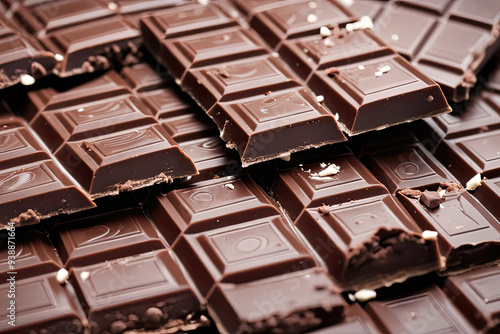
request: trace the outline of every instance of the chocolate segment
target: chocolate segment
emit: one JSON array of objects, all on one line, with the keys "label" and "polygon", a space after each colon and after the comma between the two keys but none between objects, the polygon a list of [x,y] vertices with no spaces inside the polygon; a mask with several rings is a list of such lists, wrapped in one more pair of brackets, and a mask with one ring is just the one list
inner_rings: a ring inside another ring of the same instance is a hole
[{"label": "chocolate segment", "polygon": [[[3,283],[0,287],[0,305],[1,309],[0,314],[2,320],[0,323],[0,330],[3,333],[14,333],[34,331],[53,333],[83,333],[88,322],[80,314],[79,309],[73,298],[68,292],[66,288],[57,281],[54,273],[52,273],[15,281],[15,300],[7,297],[9,293],[10,283]],[[12,320],[14,320],[15,327],[7,323]],[[12,307],[11,301],[15,301],[14,307]],[[13,308],[14,312],[10,312]],[[13,313],[14,317],[10,317]]]},{"label": "chocolate segment", "polygon": [[337,334],[346,333],[372,334],[381,333],[380,329],[376,326],[374,322],[362,308],[359,304],[355,304],[345,307],[345,318],[338,324],[320,329],[310,332],[310,334],[324,334],[333,333]]},{"label": "chocolate segment", "polygon": [[413,289],[405,293],[399,289],[400,295],[393,294],[388,296],[382,300],[370,301],[367,305],[365,309],[384,332],[399,333],[406,333],[422,331],[432,332],[438,331],[460,333],[471,333],[475,331],[471,324],[462,316],[460,312],[451,302],[438,287],[433,285],[417,289]]},{"label": "chocolate segment", "polygon": [[174,190],[166,194],[152,194],[145,204],[153,221],[169,243],[173,245],[178,238],[185,233],[198,233],[246,222],[250,219],[255,219],[278,215],[278,210],[271,200],[248,176],[243,175],[237,178],[228,177],[204,183],[185,189]]},{"label": "chocolate segment", "polygon": [[[34,230],[18,233],[14,233],[14,237],[11,237],[9,244],[8,234],[3,234],[0,238],[0,277],[8,277],[8,272],[17,272],[16,279],[22,279],[35,276],[39,276],[50,273],[55,273],[62,267],[61,262],[55,250],[44,233]],[[16,245],[14,255],[9,254],[8,250],[13,249],[11,245]],[[11,270],[10,265],[15,267]],[[12,242],[15,240],[14,244]]]},{"label": "chocolate segment", "polygon": [[121,332],[128,328],[142,328],[155,329],[172,321],[178,320],[183,321],[191,314],[200,308],[199,302],[179,268],[166,249],[134,256],[83,267],[73,268],[71,275],[71,280],[75,287],[78,296],[89,319],[91,328],[96,331]]},{"label": "chocolate segment", "polygon": [[446,259],[446,267],[451,270],[465,268],[495,259],[500,247],[500,223],[471,195],[462,189],[443,193],[443,200],[438,207],[431,209],[426,206],[417,199],[398,193],[398,198],[414,218],[422,229],[438,232],[438,241],[440,252]]},{"label": "chocolate segment", "polygon": [[393,194],[405,188],[416,188],[422,190],[431,187],[436,187],[440,182],[449,181],[455,181],[454,177],[448,173],[445,167],[425,149],[423,145],[417,142],[405,144],[401,141],[397,142],[397,138],[392,138],[390,142],[382,142],[378,147],[372,146],[362,158],[373,173],[389,190]]},{"label": "chocolate segment", "polygon": [[500,152],[498,144],[500,141],[500,129],[479,134],[461,137],[456,139],[444,140],[440,142],[435,151],[434,155],[461,183],[465,184],[473,177],[477,174],[481,174],[482,177],[492,178],[500,176]]},{"label": "chocolate segment", "polygon": [[57,236],[57,247],[66,267],[75,266],[83,266],[125,257],[147,252],[152,250],[166,248],[156,230],[148,219],[137,209],[129,209],[124,211],[111,212],[86,218],[73,220],[67,223],[58,226],[51,232]]},{"label": "chocolate segment", "polygon": [[493,56],[500,45],[500,40],[498,36],[499,24],[498,15],[500,7],[495,0],[486,2],[480,7],[475,6],[473,1],[459,1],[453,2],[443,1],[432,4],[421,1],[389,1],[384,4],[384,12],[377,17],[374,24],[377,35],[401,54],[411,60],[414,65],[440,84],[448,99],[458,102],[468,98],[470,89],[476,82],[476,76],[488,59]]},{"label": "chocolate segment", "polygon": [[458,308],[476,328],[478,331],[486,333],[493,333],[500,330],[500,300],[498,297],[497,283],[500,278],[500,268],[498,264],[494,264],[483,268],[474,270],[454,276],[448,277],[445,282],[443,290]]},{"label": "chocolate segment", "polygon": [[305,208],[319,207],[324,204],[333,205],[352,201],[373,196],[387,194],[385,187],[376,180],[361,163],[350,154],[325,159],[320,162],[303,164],[302,166],[280,171],[278,176],[274,182],[271,191],[274,197],[287,212],[292,220],[296,219]]},{"label": "chocolate segment", "polygon": [[325,96],[325,106],[333,113],[338,113],[340,122],[343,126],[343,130],[352,135],[372,130],[379,129],[417,119],[451,111],[444,98],[438,85],[417,70],[403,58],[399,56],[390,55],[383,57],[368,59],[364,59],[358,63],[339,66],[321,71],[316,71],[308,82],[308,86],[318,95]]},{"label": "chocolate segment", "polygon": [[[427,240],[423,238],[422,232],[415,222],[391,195],[386,195],[363,199],[331,206],[329,214],[319,213],[317,209],[306,209],[297,220],[295,224],[319,255],[324,261],[330,273],[341,287],[346,290],[350,289],[357,290],[363,288],[376,288],[407,277],[433,271],[440,267],[440,258],[435,240]],[[419,257],[411,257],[414,253],[418,253]]]},{"label": "chocolate segment", "polygon": [[238,284],[222,283],[218,284],[213,293],[208,299],[209,305],[219,320],[223,329],[231,333],[256,332],[268,332],[277,331],[289,333],[301,333],[306,330],[338,322],[342,317],[345,303],[340,295],[335,292],[335,288],[327,274],[318,268],[296,273],[289,273],[281,276],[255,281],[250,283]]},{"label": "chocolate segment", "polygon": [[[320,106],[305,89],[273,92],[269,94],[240,100],[236,102],[219,103],[208,112],[221,131],[221,138],[226,141],[228,147],[236,149],[241,157],[243,167],[265,160],[275,159],[283,154],[287,155],[294,152],[344,140],[342,133],[338,130],[337,123],[330,113]],[[315,131],[310,131],[312,126]]]}]

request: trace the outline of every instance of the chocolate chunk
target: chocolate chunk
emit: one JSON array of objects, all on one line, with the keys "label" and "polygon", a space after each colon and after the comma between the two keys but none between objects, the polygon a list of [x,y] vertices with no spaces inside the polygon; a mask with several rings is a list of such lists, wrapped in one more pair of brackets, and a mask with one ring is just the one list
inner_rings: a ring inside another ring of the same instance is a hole
[{"label": "chocolate chunk", "polygon": [[407,188],[404,188],[397,193],[400,193],[402,195],[417,199],[420,199],[420,197],[422,194],[423,193],[419,190]]},{"label": "chocolate chunk", "polygon": [[[159,307],[164,314],[169,316],[161,319],[161,325],[170,320],[185,320],[188,315],[198,310],[200,306],[199,302],[191,288],[188,284],[176,262],[172,258],[167,250],[151,252],[88,266],[73,268],[70,279],[90,321],[100,328],[100,332],[124,327],[116,321],[127,321],[127,315],[134,315],[140,318],[152,307]],[[143,324],[137,323],[138,327]]]},{"label": "chocolate chunk", "polygon": [[[305,210],[297,220],[295,224],[319,255],[324,261],[330,273],[336,281],[344,290],[366,288],[375,288],[389,284],[394,281],[421,273],[434,271],[440,267],[440,258],[435,240],[424,240],[422,232],[415,222],[391,195],[387,194],[334,205],[328,215],[323,215],[312,209]],[[411,257],[416,252],[419,257]]]},{"label": "chocolate chunk", "polygon": [[421,195],[420,197],[420,201],[426,206],[431,209],[438,207],[442,201],[442,197],[439,192],[435,191],[429,191],[425,190]]},{"label": "chocolate chunk", "polygon": [[437,231],[439,235],[438,242],[441,255],[446,258],[446,266],[449,271],[458,270],[495,259],[500,249],[500,224],[475,198],[464,190],[444,194],[442,201],[438,207],[430,209],[418,200],[397,194],[398,198],[417,222],[421,229],[426,230]]},{"label": "chocolate chunk", "polygon": [[251,332],[299,333],[319,327],[338,322],[342,317],[345,303],[340,295],[335,292],[336,288],[326,273],[319,269],[312,269],[295,273],[288,273],[284,275],[242,284],[221,283],[217,285],[212,295],[208,298],[208,302],[219,319],[222,327],[230,333]]}]

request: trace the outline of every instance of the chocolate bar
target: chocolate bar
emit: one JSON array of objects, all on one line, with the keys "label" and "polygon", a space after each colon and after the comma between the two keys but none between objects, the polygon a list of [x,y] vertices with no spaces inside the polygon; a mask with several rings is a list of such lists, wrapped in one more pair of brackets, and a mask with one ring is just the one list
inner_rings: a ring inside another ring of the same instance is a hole
[{"label": "chocolate bar", "polygon": [[0,51],[2,55],[0,59],[0,89],[2,89],[20,83],[24,85],[30,85],[34,83],[36,79],[51,73],[57,62],[54,53],[45,50],[36,39],[25,33],[16,23],[9,19],[5,9],[0,3]]},{"label": "chocolate bar", "polygon": [[[160,182],[169,181],[174,178],[196,174],[196,168],[169,135],[164,128],[160,126],[144,104],[139,100],[116,73],[111,72],[102,77],[60,93],[50,88],[30,92],[29,97],[31,105],[27,109],[36,111],[32,117],[31,126],[54,153],[55,157],[76,180],[95,198]],[[144,161],[157,161],[158,163],[144,163]]]},{"label": "chocolate bar", "polygon": [[[240,155],[243,167],[254,163],[272,159],[305,149],[345,140],[336,123],[334,117],[320,106],[314,98],[293,76],[286,66],[277,59],[272,59],[270,53],[255,32],[238,25],[237,21],[218,3],[209,6],[193,5],[175,8],[144,17],[141,21],[146,45],[158,61],[167,67],[176,80],[180,83],[207,112],[217,125],[228,147],[236,149]],[[190,20],[178,20],[188,15]]]},{"label": "chocolate bar", "polygon": [[359,21],[350,13],[336,3],[325,1],[307,1],[283,2],[271,8],[257,4],[252,10],[257,13],[247,18],[250,24],[305,82],[317,96],[321,96],[325,106],[332,114],[337,114],[342,130],[351,135],[382,128],[424,117],[445,113],[451,111],[438,85],[394,52],[391,48],[368,30],[371,22]]},{"label": "chocolate bar", "polygon": [[[28,1],[10,3],[8,14],[29,34],[40,43],[57,62],[53,61],[54,72],[62,77],[99,70],[107,69],[115,65],[121,66],[137,63],[142,54],[139,48],[141,44],[141,36],[138,25],[139,16],[149,11],[181,4],[184,2],[177,0],[164,2],[153,0],[136,2],[119,1],[115,2],[99,1],[80,1],[66,0],[55,3],[50,1],[32,2]],[[45,72],[50,73],[51,68]]]},{"label": "chocolate bar", "polygon": [[[375,33],[386,43],[392,47],[411,62],[416,67],[438,82],[449,100],[457,102],[468,99],[470,90],[478,80],[476,76],[489,59],[495,54],[500,46],[498,14],[500,10],[499,3],[493,0],[486,2],[479,6],[473,1],[440,1],[435,3],[431,2],[404,0],[382,2],[374,1],[377,5],[383,4],[383,11],[373,16]],[[368,8],[361,6],[355,6],[351,8],[358,16],[371,15]]]}]

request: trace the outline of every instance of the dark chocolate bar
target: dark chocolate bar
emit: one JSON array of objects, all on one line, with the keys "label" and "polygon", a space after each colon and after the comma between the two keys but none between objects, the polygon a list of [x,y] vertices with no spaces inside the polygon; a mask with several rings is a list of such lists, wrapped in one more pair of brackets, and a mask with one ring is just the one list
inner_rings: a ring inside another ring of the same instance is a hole
[{"label": "dark chocolate bar", "polygon": [[261,36],[297,73],[311,90],[324,101],[324,105],[332,114],[336,114],[343,130],[352,135],[451,111],[438,85],[402,58],[396,55],[392,49],[367,29],[371,27],[371,21],[365,17],[359,20],[337,3],[325,0],[319,1],[283,1],[271,8],[255,4],[255,15],[247,18],[250,24]]},{"label": "dark chocolate bar", "polygon": [[[448,99],[457,102],[468,99],[470,90],[475,84],[477,80],[476,76],[489,59],[494,56],[500,46],[499,32],[500,24],[498,17],[500,6],[496,0],[485,1],[479,6],[473,0],[455,1],[448,0],[435,2],[404,0],[394,0],[382,3],[377,1],[371,1],[379,5],[383,4],[384,10],[374,18],[374,31],[380,38],[409,60],[418,68],[440,84]],[[361,6],[355,6],[351,9],[359,16],[370,15],[369,9]]]}]

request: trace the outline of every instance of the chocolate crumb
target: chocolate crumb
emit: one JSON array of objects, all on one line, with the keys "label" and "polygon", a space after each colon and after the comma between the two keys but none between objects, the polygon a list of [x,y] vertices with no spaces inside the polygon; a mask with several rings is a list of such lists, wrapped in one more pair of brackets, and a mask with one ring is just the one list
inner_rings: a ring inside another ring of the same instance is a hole
[{"label": "chocolate crumb", "polygon": [[271,94],[271,91],[270,90],[265,93],[266,96]]},{"label": "chocolate crumb", "polygon": [[318,213],[319,213],[323,215],[328,215],[330,213],[331,209],[331,207],[327,205],[323,204],[323,206],[317,208],[319,209],[317,209]]},{"label": "chocolate crumb", "polygon": [[231,77],[230,73],[226,70],[222,68],[218,68],[216,71],[216,73],[224,78],[231,78]]},{"label": "chocolate crumb", "polygon": [[150,325],[159,325],[162,320],[164,315],[162,311],[160,309],[153,307],[149,308],[149,310],[148,308],[144,314],[145,322],[149,324]]},{"label": "chocolate crumb", "polygon": [[400,189],[399,193],[405,196],[417,199],[419,199],[422,193],[420,190],[417,190],[409,188],[405,188],[401,190]]},{"label": "chocolate crumb", "polygon": [[111,333],[116,334],[118,334],[124,332],[127,328],[126,324],[122,321],[113,321],[115,322],[111,323],[110,328]]},{"label": "chocolate crumb", "polygon": [[325,68],[325,72],[328,76],[332,77],[339,74],[340,72],[338,68],[336,67],[330,67],[326,69]]},{"label": "chocolate crumb", "polygon": [[452,181],[448,182],[442,182],[440,183],[440,187],[438,188],[438,192],[444,189],[446,193],[454,192],[463,190],[464,189],[462,185],[459,184]]},{"label": "chocolate crumb", "polygon": [[442,198],[438,191],[429,191],[425,190],[420,196],[420,200],[423,204],[429,208],[437,208],[442,201]]}]

